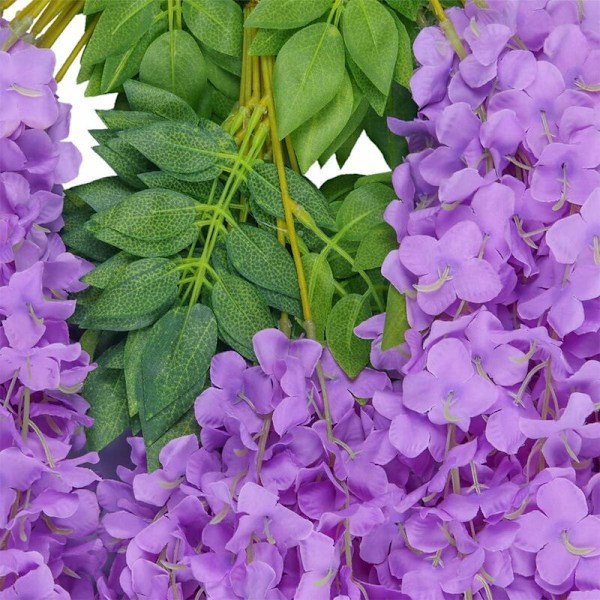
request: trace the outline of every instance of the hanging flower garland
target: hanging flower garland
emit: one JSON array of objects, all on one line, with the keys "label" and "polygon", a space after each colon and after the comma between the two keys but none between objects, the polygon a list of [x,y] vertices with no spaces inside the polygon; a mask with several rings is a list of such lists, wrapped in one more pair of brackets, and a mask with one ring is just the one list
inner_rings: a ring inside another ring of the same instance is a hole
[{"label": "hanging flower garland", "polygon": [[73,312],[76,304],[67,295],[85,287],[79,281],[92,265],[67,252],[58,232],[62,226],[62,184],[76,177],[81,157],[72,144],[62,141],[68,135],[70,106],[57,102],[53,53],[18,40],[5,21],[0,22],[0,388],[0,598],[94,598],[95,584],[107,555],[97,535],[100,510],[93,487],[99,477],[88,467],[99,459],[95,453],[83,454],[85,439],[83,429],[91,425],[86,402],[77,393],[90,369],[89,358],[78,343],[71,343],[66,320]]},{"label": "hanging flower garland", "polygon": [[[73,321],[88,328],[82,340],[90,349],[105,348],[87,386],[99,424],[87,439],[100,448],[130,425],[145,437],[130,439],[132,467],[118,466],[119,481],[104,480],[91,492],[97,477],[81,464],[96,457],[65,458],[83,447],[78,428],[90,423],[77,390],[90,367],[78,344],[70,344],[64,320],[75,308],[65,293],[79,291],[90,265],[65,252],[56,232],[61,226],[59,184],[72,174],[70,146],[63,144],[65,110],[57,108],[51,78],[6,29],[2,92],[7,118],[1,122],[6,213],[5,284],[0,293],[3,335],[0,362],[6,399],[0,413],[0,476],[12,493],[5,500],[0,597],[21,598],[35,585],[50,598],[238,599],[546,599],[593,600],[600,592],[600,500],[598,483],[600,380],[600,164],[597,113],[600,10],[591,2],[474,1],[446,12],[437,0],[430,2],[440,26],[423,28],[413,46],[419,65],[410,86],[419,111],[416,120],[389,119],[391,131],[408,139],[410,153],[392,174],[397,200],[390,201],[384,178],[336,180],[316,194],[294,170],[296,143],[305,167],[314,159],[306,130],[279,142],[278,118],[292,131],[297,116],[274,91],[272,58],[243,56],[240,106],[220,129],[191,112],[185,77],[171,91],[157,67],[157,47],[141,60],[139,79],[118,81],[125,93],[116,109],[102,114],[109,130],[96,133],[102,153],[120,177],[70,191],[65,239],[97,261]],[[374,110],[381,111],[376,82],[392,73],[359,55],[364,42],[348,24],[358,3],[311,1],[311,10],[281,17],[270,0],[262,0],[242,41],[274,54],[321,23],[290,33],[330,10],[326,28],[342,26],[351,76]],[[166,11],[151,1],[125,20],[142,44],[174,44],[190,27],[204,52],[232,68],[231,49],[229,36],[211,37],[189,5],[170,0]],[[127,46],[117,37],[111,51],[102,38],[128,7],[106,9],[102,1],[88,0],[87,59],[91,93],[101,93]],[[288,240],[292,255],[279,277],[263,279],[230,239],[241,232],[275,257]],[[34,0],[25,11],[56,22],[44,36],[49,44],[84,4],[63,5],[51,18],[51,4]],[[225,310],[227,298],[255,298],[261,288],[265,319],[243,324],[244,311]],[[381,271],[390,283],[386,313],[371,317],[350,333],[381,301],[382,287],[371,272],[392,245]],[[161,235],[146,236],[160,216],[156,201],[174,211],[199,211],[200,222],[170,218],[158,224]],[[164,285],[147,286],[150,305],[122,304],[124,294],[145,300],[132,285],[160,272]],[[171,257],[187,247],[190,225],[206,228],[199,254]],[[277,226],[273,247],[248,233],[248,216],[256,227]],[[210,361],[210,385],[197,396],[218,337],[239,352],[217,353]],[[321,322],[322,289],[332,287],[341,298]],[[176,371],[179,344],[204,367]],[[167,16],[169,33],[134,27],[135,18],[159,21]],[[284,275],[295,271],[299,293],[282,303]],[[173,263],[185,307],[176,306],[169,286]],[[310,339],[290,339],[294,313]],[[332,252],[356,273],[351,281],[328,255]],[[413,4],[389,0],[388,5],[405,18]],[[315,246],[308,253],[294,232],[297,224]],[[209,112],[213,119],[220,97],[212,91]],[[280,311],[279,330],[271,329],[272,309]],[[99,504],[103,512],[99,540],[95,537]],[[381,3],[362,1],[375,15]],[[364,368],[369,345],[371,339],[371,368]],[[15,190],[14,173],[26,183]],[[191,152],[179,152],[182,138]],[[214,68],[211,84],[220,91]]]}]

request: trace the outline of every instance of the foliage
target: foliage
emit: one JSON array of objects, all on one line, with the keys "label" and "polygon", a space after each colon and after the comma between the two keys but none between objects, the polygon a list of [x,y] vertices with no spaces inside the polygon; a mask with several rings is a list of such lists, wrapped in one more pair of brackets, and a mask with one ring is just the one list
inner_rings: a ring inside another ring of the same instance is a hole
[{"label": "foliage", "polygon": [[[186,100],[203,117],[224,120],[238,98],[243,51],[254,56],[275,56],[274,91],[281,137],[292,136],[300,167],[304,173],[316,161],[323,163],[334,154],[342,165],[363,129],[379,146],[379,134],[373,131],[374,120],[385,130],[384,113],[405,118],[415,109],[409,95],[401,95],[403,104],[398,108],[396,85],[407,87],[413,71],[411,41],[417,33],[417,18],[424,22],[429,16],[426,2],[419,0],[263,0],[244,18],[242,7],[247,3],[233,0],[140,0],[124,3],[87,1],[84,9],[89,18],[99,18],[83,56],[79,81],[89,80],[87,94],[95,95],[122,91],[124,82],[139,75],[139,80],[173,92]],[[397,158],[384,153],[390,167],[397,163]]]},{"label": "foliage", "polygon": [[[297,171],[296,155],[303,169],[340,144],[363,123],[370,111],[345,63],[365,51],[359,27],[384,15],[387,26],[376,39],[387,48],[388,61],[373,85],[385,106],[397,68],[397,19],[392,7],[374,0],[366,4],[314,1],[307,10],[282,12],[264,0],[255,11],[241,10],[233,0],[186,0],[164,3],[146,0],[131,10],[88,0],[85,11],[97,21],[82,60],[81,78],[89,77],[88,94],[120,92],[116,107],[99,113],[107,129],[94,131],[96,150],[118,175],[68,190],[67,241],[97,266],[85,279],[90,287],[80,294],[72,323],[87,331],[100,371],[87,382],[86,393],[95,398],[109,385],[116,418],[111,420],[111,411],[99,411],[89,440],[99,449],[128,427],[141,430],[150,454],[157,457],[161,441],[187,414],[205,379],[209,358],[221,347],[231,347],[248,359],[256,360],[251,341],[259,330],[278,324],[292,335],[308,334],[329,345],[337,361],[353,377],[368,363],[368,346],[352,332],[362,319],[384,310],[387,285],[377,270],[395,242],[393,231],[383,220],[384,208],[393,197],[389,176],[356,179],[339,194],[335,180],[319,191]],[[279,49],[273,68],[270,57],[247,54],[265,30],[296,33]],[[286,191],[282,191],[280,163],[273,162],[273,108],[281,138],[286,138]],[[287,192],[297,234],[297,256],[284,244],[292,241],[284,206]],[[116,31],[130,35],[129,48],[101,42]],[[105,363],[116,347],[124,349],[125,361],[108,369]],[[192,332],[203,331],[202,347],[190,345]],[[312,323],[305,323],[305,293],[313,314]],[[403,115],[411,114],[410,98],[402,94]],[[268,104],[269,85],[273,87],[274,107]],[[143,18],[146,28],[142,36],[136,26]],[[209,24],[227,29],[217,36]],[[392,31],[392,47],[383,38]],[[145,371],[153,361],[161,367]],[[374,139],[381,137],[371,125]]]}]

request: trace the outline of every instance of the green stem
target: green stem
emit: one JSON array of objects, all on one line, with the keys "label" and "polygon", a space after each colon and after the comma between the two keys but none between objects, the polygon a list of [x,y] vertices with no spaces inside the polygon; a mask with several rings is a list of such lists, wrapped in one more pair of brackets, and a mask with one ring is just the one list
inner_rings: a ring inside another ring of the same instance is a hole
[{"label": "green stem", "polygon": [[364,217],[360,216],[349,223],[332,238],[328,236],[315,224],[313,219],[302,207],[296,204],[294,208],[294,213],[299,222],[311,231],[325,243],[327,247],[321,252],[326,252],[330,249],[334,250],[338,255],[349,263],[353,269],[363,280],[366,284],[375,301],[380,312],[384,312],[384,304],[375,286],[368,275],[364,270],[355,269],[354,259],[342,248],[337,243],[344,235],[347,230],[361,221]]},{"label": "green stem", "polygon": [[204,246],[200,258],[198,259],[196,277],[190,293],[190,307],[197,303],[204,282],[206,278],[206,272],[210,267],[209,262],[217,242],[224,227],[223,222],[235,195],[246,178],[246,170],[260,151],[261,140],[265,134],[259,135],[254,138],[253,133],[259,126],[264,114],[264,107],[260,104],[255,107],[251,117],[243,140],[231,171],[209,223]]},{"label": "green stem", "polygon": [[28,388],[24,388],[24,393],[23,391],[24,399],[22,419],[22,437],[23,441],[26,441],[29,429],[30,417],[30,404],[31,400],[30,391]]}]

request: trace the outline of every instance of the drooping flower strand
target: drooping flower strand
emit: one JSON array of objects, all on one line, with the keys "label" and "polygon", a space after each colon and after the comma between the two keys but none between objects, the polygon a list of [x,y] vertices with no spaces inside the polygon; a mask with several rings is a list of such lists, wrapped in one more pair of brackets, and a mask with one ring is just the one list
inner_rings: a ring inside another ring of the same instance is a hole
[{"label": "drooping flower strand", "polygon": [[[164,598],[344,598],[455,599],[591,597],[600,590],[600,503],[598,493],[600,370],[598,346],[597,176],[594,74],[587,57],[597,51],[598,14],[592,4],[538,3],[481,2],[448,12],[446,28],[425,28],[414,44],[419,65],[411,87],[421,112],[415,122],[390,121],[394,131],[408,137],[412,152],[393,174],[398,198],[385,213],[401,244],[385,261],[383,272],[407,299],[410,328],[400,349],[381,350],[384,322],[399,315],[376,316],[359,327],[357,334],[372,341],[372,365],[390,374],[367,370],[350,382],[325,352],[321,355],[325,384],[314,373],[321,349],[309,340],[290,342],[281,333],[266,331],[254,338],[259,367],[249,367],[236,353],[219,354],[212,363],[210,388],[197,399],[196,416],[202,428],[200,449],[194,436],[175,440],[161,453],[162,470],[146,474],[140,444],[132,441],[135,471],[120,470],[122,482],[103,482],[100,486],[107,542],[117,552],[109,577],[101,583],[105,599],[149,595],[149,580]],[[455,30],[464,55],[445,36]]]},{"label": "drooping flower strand", "polygon": [[57,102],[53,77],[54,57],[51,51],[36,48],[15,37],[4,21],[0,23],[0,126],[0,485],[0,596],[24,597],[34,589],[37,598],[94,598],[94,583],[107,554],[97,536],[99,509],[93,488],[98,478],[88,467],[98,459],[95,454],[81,454],[84,444],[83,428],[91,425],[86,403],[77,393],[90,368],[88,355],[70,339],[66,319],[73,313],[74,305],[67,294],[85,287],[78,281],[92,266],[67,252],[58,232],[62,226],[62,184],[76,176],[81,156],[71,144],[63,141],[68,134],[70,106]]},{"label": "drooping flower strand", "polygon": [[[461,463],[444,472],[446,491],[454,472],[453,491],[464,502],[470,498],[515,491],[519,506],[501,510],[507,540],[515,547],[508,552],[512,566],[505,565],[496,576],[484,565],[479,572],[492,595],[498,588],[532,597],[600,590],[595,557],[600,551],[581,531],[596,531],[599,521],[595,488],[600,450],[597,427],[599,348],[600,263],[595,256],[595,239],[600,226],[599,198],[600,162],[594,151],[600,132],[593,117],[598,99],[589,84],[594,78],[592,58],[599,52],[596,30],[600,16],[593,3],[534,3],[471,2],[446,14],[467,53],[457,52],[455,40],[437,27],[424,29],[413,46],[419,65],[410,85],[420,113],[415,121],[388,120],[393,131],[408,138],[411,152],[393,174],[398,200],[390,205],[385,216],[396,231],[400,247],[386,258],[382,272],[407,299],[409,330],[403,351],[408,360],[381,351],[382,319],[363,326],[365,335],[374,340],[372,358],[374,365],[392,365],[403,374],[397,425],[389,431],[402,454],[428,452],[439,460],[462,454]],[[570,512],[559,496],[571,497],[580,515],[560,535],[538,533]],[[487,536],[477,528],[496,519],[481,505],[469,523],[469,539],[475,542]],[[420,598],[418,589],[410,587],[403,576],[401,589],[412,598]],[[479,583],[464,592],[484,594]],[[434,497],[423,494],[420,501],[427,507]],[[475,554],[461,549],[466,563]],[[436,446],[431,427],[439,428]],[[442,439],[452,439],[442,452]],[[526,570],[515,564],[529,560]]]}]

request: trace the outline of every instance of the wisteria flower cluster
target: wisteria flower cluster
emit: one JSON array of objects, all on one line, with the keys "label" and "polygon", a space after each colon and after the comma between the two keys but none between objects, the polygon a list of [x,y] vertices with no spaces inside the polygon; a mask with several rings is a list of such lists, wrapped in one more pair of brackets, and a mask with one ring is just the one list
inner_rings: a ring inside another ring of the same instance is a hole
[{"label": "wisteria flower cluster", "polygon": [[[573,0],[478,0],[447,12],[449,20],[420,32],[413,47],[419,66],[410,84],[420,113],[414,122],[390,121],[392,130],[408,139],[411,152],[393,174],[397,199],[387,208],[386,219],[395,228],[399,245],[386,259],[382,272],[406,299],[410,329],[401,348],[381,350],[383,323],[395,315],[373,317],[356,331],[373,342],[370,368],[351,381],[316,341],[291,339],[269,328],[254,337],[255,367],[232,351],[213,357],[210,386],[196,399],[195,414],[202,433],[172,440],[160,453],[161,469],[147,473],[142,440],[131,438],[133,468],[119,467],[120,481],[101,481],[96,489],[103,515],[101,540],[112,556],[108,573],[97,581],[102,600],[138,599],[369,600],[592,600],[600,595],[600,335],[600,123],[597,118],[600,86],[600,4]],[[14,555],[11,574],[41,570],[40,558]]]},{"label": "wisteria flower cluster", "polygon": [[77,173],[81,156],[71,143],[61,141],[68,135],[70,107],[55,100],[54,54],[16,39],[5,23],[0,23],[0,393],[0,599],[85,599],[94,597],[94,583],[107,554],[96,536],[100,511],[94,490],[88,489],[98,478],[88,465],[98,460],[96,454],[81,454],[85,439],[81,432],[92,421],[86,416],[87,404],[77,393],[89,369],[89,358],[79,345],[70,342],[66,320],[74,311],[74,302],[68,299],[68,293],[82,288],[79,278],[88,271],[91,265],[67,252],[58,232],[62,225],[62,183],[71,180]]},{"label": "wisteria flower cluster", "polygon": [[[396,229],[399,246],[384,262],[383,273],[406,298],[410,328],[401,353],[381,350],[382,317],[363,326],[361,335],[373,339],[372,364],[400,375],[399,393],[374,396],[375,409],[390,420],[389,436],[401,462],[414,461],[410,485],[405,487],[411,508],[402,517],[400,549],[391,551],[386,568],[403,593],[414,600],[429,598],[593,598],[600,594],[600,507],[598,503],[598,458],[600,454],[600,156],[599,97],[600,12],[595,2],[489,1],[448,11],[448,22],[422,30],[413,47],[419,66],[410,85],[420,111],[415,121],[388,120],[392,131],[408,138],[411,152],[392,174],[398,199],[387,208],[386,220]],[[460,573],[460,582],[448,574]]]},{"label": "wisteria flower cluster", "polygon": [[395,452],[388,440],[386,419],[378,415],[370,401],[376,393],[393,391],[388,375],[368,368],[351,382],[318,342],[306,339],[291,341],[278,330],[269,329],[256,334],[253,345],[260,365],[252,367],[235,351],[215,355],[211,367],[211,386],[198,397],[194,410],[201,429],[200,443],[195,435],[176,439],[165,446],[160,456],[162,468],[149,474],[145,471],[143,444],[139,438],[131,438],[133,470],[119,467],[120,482],[105,480],[98,487],[107,547],[115,554],[108,579],[101,582],[102,599],[128,598],[185,599],[203,597],[226,600],[238,598],[357,598],[366,593],[371,598],[393,598],[386,586],[367,576],[373,561],[394,535],[395,506],[403,497],[401,489],[409,473],[408,467],[384,467]]}]

